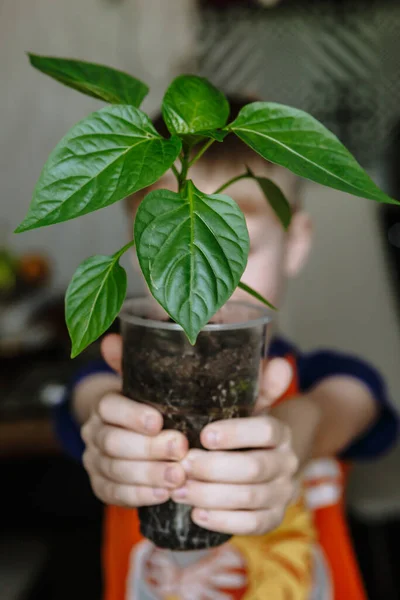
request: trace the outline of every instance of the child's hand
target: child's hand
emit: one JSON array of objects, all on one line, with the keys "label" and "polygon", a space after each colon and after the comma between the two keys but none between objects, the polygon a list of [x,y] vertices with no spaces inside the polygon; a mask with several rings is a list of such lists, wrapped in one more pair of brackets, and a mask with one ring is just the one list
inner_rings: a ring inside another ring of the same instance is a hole
[{"label": "child's hand", "polygon": [[[211,451],[191,449],[182,462],[189,479],[183,487],[172,492],[171,497],[177,502],[193,505],[192,519],[198,524],[212,530],[240,535],[261,534],[277,527],[283,519],[286,507],[292,498],[295,490],[294,476],[298,467],[298,460],[291,447],[291,435],[288,427],[282,421],[263,415],[242,419],[238,419],[215,422],[205,427],[201,435],[202,445]],[[290,370],[284,361],[277,359],[269,362],[264,379],[263,393],[256,407],[259,411],[285,390],[290,380]],[[226,452],[234,449],[242,452]]]},{"label": "child's hand", "polygon": [[[192,519],[198,524],[212,530],[240,535],[261,534],[277,527],[282,520],[287,506],[295,491],[294,475],[297,469],[298,461],[290,446],[290,434],[287,426],[272,417],[261,416],[244,419],[237,419],[230,421],[221,421],[208,426],[202,431],[202,445],[216,451],[190,450],[183,462],[188,478],[185,486],[172,492],[171,496],[175,501],[193,505]],[[251,448],[255,449],[238,452],[227,452],[224,450]]]},{"label": "child's hand", "polygon": [[122,505],[130,508],[161,503],[169,498],[170,490],[183,484],[186,478],[183,468],[177,461],[183,458],[187,451],[187,440],[180,432],[162,431],[162,416],[153,409],[117,394],[108,394],[102,398],[97,410],[92,415],[82,429],[82,436],[86,444],[83,462],[90,478],[93,490],[97,497],[107,504]]},{"label": "child's hand", "polygon": [[[83,461],[90,478],[93,490],[97,497],[107,504],[122,505],[130,508],[161,503],[169,498],[171,490],[184,484],[186,477],[185,471],[179,462],[187,453],[188,443],[182,433],[167,430],[162,431],[162,415],[153,408],[126,398],[116,393],[108,393],[102,399],[82,429],[82,436],[86,444]],[[120,340],[115,336],[109,336],[103,347],[103,354],[108,363],[116,370],[120,370]]]}]

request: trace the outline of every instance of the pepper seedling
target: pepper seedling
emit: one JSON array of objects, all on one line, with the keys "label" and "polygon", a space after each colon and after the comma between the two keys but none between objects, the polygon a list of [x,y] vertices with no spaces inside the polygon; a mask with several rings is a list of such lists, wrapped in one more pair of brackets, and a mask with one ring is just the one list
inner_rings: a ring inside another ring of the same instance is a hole
[{"label": "pepper seedling", "polygon": [[254,102],[245,106],[233,122],[228,122],[230,109],[225,95],[204,78],[193,75],[181,75],[172,81],[162,100],[162,116],[171,135],[167,139],[157,132],[148,116],[139,108],[149,88],[136,78],[115,69],[87,62],[29,54],[31,65],[65,85],[110,104],[76,124],[52,151],[37,182],[28,214],[16,230],[21,232],[70,220],[113,204],[158,181],[171,168],[178,182],[178,192],[160,189],[147,193],[140,205],[135,219],[133,240],[111,256],[98,255],[85,260],[75,272],[66,294],[66,319],[72,342],[72,357],[76,356],[109,328],[119,313],[127,292],[127,276],[118,259],[134,245],[141,269],[151,293],[172,319],[181,326],[193,345],[200,331],[239,286],[257,299],[270,306],[269,301],[241,282],[249,251],[249,239],[244,215],[234,200],[222,192],[237,180],[247,178],[256,180],[285,229],[290,225],[291,209],[283,193],[270,179],[257,177],[244,165],[242,174],[227,182],[210,195],[196,188],[190,177],[190,169],[213,143],[222,144],[227,134],[234,134],[266,160],[286,168],[299,176],[329,187],[379,202],[400,204],[380,190],[335,135],[314,118],[302,110],[271,102]]}]

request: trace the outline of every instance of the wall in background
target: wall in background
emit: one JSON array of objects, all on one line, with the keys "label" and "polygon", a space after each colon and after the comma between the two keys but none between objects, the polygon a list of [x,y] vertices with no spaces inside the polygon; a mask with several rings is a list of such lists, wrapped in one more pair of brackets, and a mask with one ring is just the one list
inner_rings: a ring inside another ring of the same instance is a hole
[{"label": "wall in background", "polygon": [[201,10],[202,24],[199,30],[199,68],[204,74],[223,88],[233,93],[246,93],[267,100],[292,105],[310,112],[338,135],[365,166],[374,166],[376,158],[385,151],[387,138],[399,118],[400,76],[400,40],[399,33],[400,5],[395,2],[355,0],[348,2],[324,1],[318,2],[287,2],[270,9],[243,2],[223,11],[207,8]]}]

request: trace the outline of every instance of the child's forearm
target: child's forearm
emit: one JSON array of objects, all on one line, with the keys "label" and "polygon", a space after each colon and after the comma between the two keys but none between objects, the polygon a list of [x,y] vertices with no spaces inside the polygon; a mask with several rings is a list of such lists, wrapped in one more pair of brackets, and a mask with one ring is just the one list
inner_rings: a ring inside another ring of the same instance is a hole
[{"label": "child's forearm", "polygon": [[333,376],[322,381],[306,395],[317,404],[321,411],[321,419],[314,445],[314,458],[334,456],[339,454],[373,425],[377,418],[380,410],[370,391],[363,383],[356,379],[348,376]]},{"label": "child's forearm", "polygon": [[102,397],[108,393],[121,391],[121,381],[120,377],[111,373],[96,373],[86,377],[80,382],[76,386],[73,393],[71,405],[73,414],[77,421],[81,424],[85,423],[94,409],[96,408]]},{"label": "child's forearm", "polygon": [[293,447],[299,459],[301,465],[306,463],[308,459],[332,456],[336,456],[348,446],[371,426],[377,417],[378,408],[368,389],[361,383],[354,378],[342,376],[329,377],[320,383],[304,397],[289,400],[272,409],[271,414],[286,423],[291,428],[293,439]]}]

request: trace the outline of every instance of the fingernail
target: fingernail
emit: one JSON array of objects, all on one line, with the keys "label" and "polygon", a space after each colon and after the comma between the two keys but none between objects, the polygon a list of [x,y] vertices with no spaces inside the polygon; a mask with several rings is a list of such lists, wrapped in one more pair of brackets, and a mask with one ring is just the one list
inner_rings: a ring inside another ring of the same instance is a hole
[{"label": "fingernail", "polygon": [[170,439],[167,444],[167,448],[168,456],[172,458],[176,458],[177,456],[177,440],[175,439]]},{"label": "fingernail", "polygon": [[168,498],[168,494],[167,490],[160,488],[154,488],[153,491],[154,496],[158,499],[161,500],[165,500]]},{"label": "fingernail", "polygon": [[218,446],[219,440],[219,435],[215,430],[211,430],[206,433],[206,439],[207,445],[214,448]]},{"label": "fingernail", "polygon": [[145,431],[150,433],[150,432],[154,431],[156,424],[156,419],[154,415],[146,415],[145,419],[144,420],[144,425]]},{"label": "fingernail", "polygon": [[165,471],[164,477],[166,481],[173,484],[178,482],[180,478],[178,473],[176,469],[173,467],[167,467]]},{"label": "fingernail", "polygon": [[196,520],[203,522],[203,523],[208,521],[208,512],[204,510],[200,510],[196,512]]},{"label": "fingernail", "polygon": [[188,488],[182,487],[184,488],[180,488],[173,491],[172,494],[173,499],[180,500],[181,500],[187,497],[188,490],[186,489]]}]

